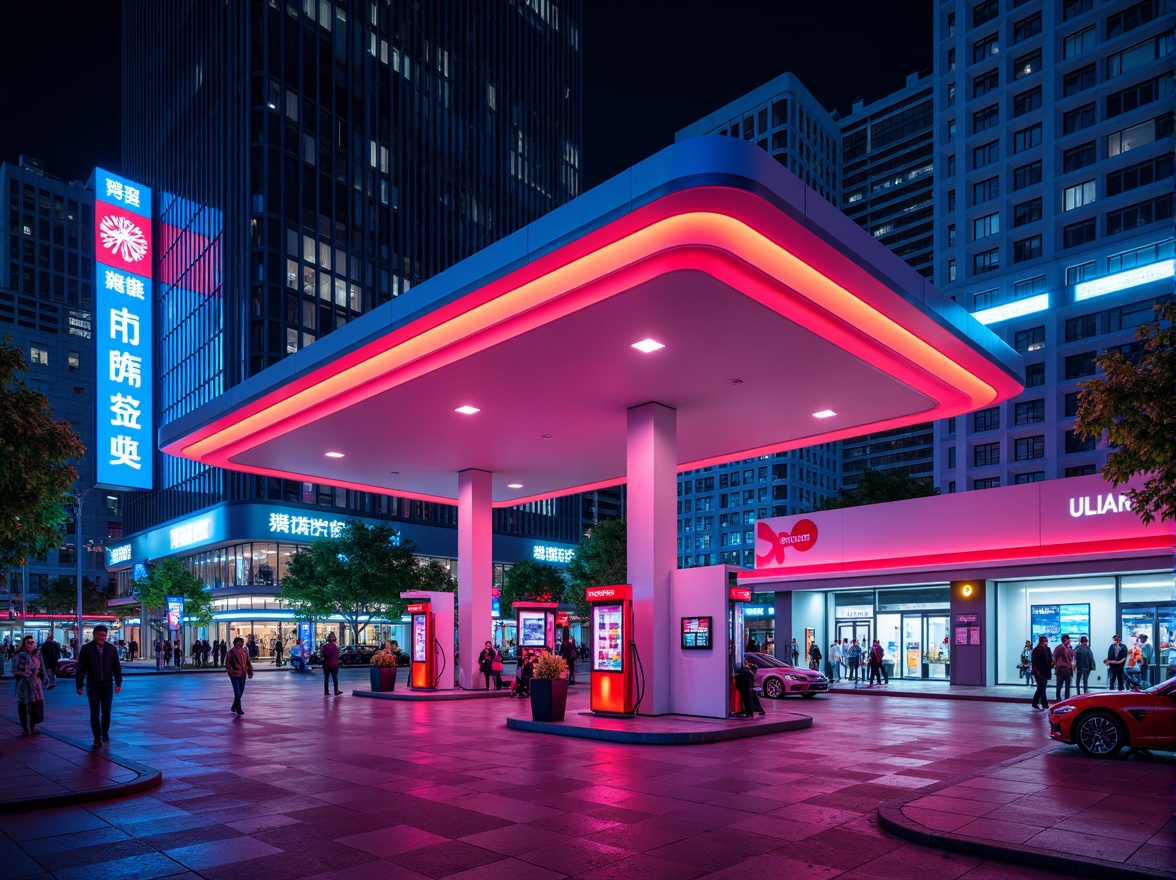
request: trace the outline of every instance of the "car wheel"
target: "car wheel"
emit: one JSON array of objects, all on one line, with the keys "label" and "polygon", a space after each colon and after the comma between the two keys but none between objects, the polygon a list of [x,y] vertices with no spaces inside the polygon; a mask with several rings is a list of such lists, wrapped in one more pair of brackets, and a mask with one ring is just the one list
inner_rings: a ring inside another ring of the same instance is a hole
[{"label": "car wheel", "polygon": [[804,698],[809,699],[815,698],[814,697],[818,694],[814,693],[804,693],[800,695]]},{"label": "car wheel", "polygon": [[1075,741],[1083,752],[1091,757],[1104,758],[1114,757],[1126,744],[1126,733],[1121,723],[1113,716],[1104,712],[1094,712],[1083,717],[1077,721],[1074,734]]},{"label": "car wheel", "polygon": [[780,699],[784,694],[784,687],[782,681],[774,677],[767,677],[763,683],[763,692],[766,697],[773,699]]}]

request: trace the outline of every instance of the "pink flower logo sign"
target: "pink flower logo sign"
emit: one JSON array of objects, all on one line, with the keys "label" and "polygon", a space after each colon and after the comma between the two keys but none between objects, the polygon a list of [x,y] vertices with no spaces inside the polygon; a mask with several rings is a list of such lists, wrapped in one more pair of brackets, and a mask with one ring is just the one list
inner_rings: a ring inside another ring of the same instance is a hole
[{"label": "pink flower logo sign", "polygon": [[142,218],[97,200],[95,207],[96,218],[96,255],[98,262],[147,278],[152,277],[151,252],[151,243]]},{"label": "pink flower logo sign", "polygon": [[780,565],[784,563],[787,549],[803,552],[810,550],[815,544],[818,536],[816,524],[806,518],[795,522],[791,532],[784,531],[776,532],[764,521],[757,522],[757,543],[764,542],[769,545],[768,552],[756,554],[757,566]]}]

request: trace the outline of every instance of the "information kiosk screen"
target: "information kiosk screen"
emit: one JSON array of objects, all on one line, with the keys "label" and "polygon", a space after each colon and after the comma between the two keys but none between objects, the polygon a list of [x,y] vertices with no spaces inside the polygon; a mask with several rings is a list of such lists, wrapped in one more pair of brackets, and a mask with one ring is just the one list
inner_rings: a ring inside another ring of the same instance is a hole
[{"label": "information kiosk screen", "polygon": [[712,617],[687,617],[681,618],[681,649],[713,649],[712,630]]},{"label": "information kiosk screen", "polygon": [[533,612],[519,611],[519,644],[524,647],[546,647],[546,616],[544,612]]},{"label": "information kiosk screen", "polygon": [[412,616],[413,626],[413,661],[420,663],[426,662],[428,645],[427,643],[426,614],[415,614]]},{"label": "information kiosk screen", "polygon": [[623,605],[593,605],[593,622],[594,644],[593,670],[607,672],[622,672],[624,663]]}]

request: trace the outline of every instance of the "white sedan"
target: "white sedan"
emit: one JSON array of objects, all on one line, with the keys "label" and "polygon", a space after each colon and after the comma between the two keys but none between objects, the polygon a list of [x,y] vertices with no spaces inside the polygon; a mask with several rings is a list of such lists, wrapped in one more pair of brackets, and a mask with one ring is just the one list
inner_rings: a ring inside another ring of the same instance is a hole
[{"label": "white sedan", "polygon": [[744,654],[746,666],[754,669],[756,689],[761,691],[765,697],[776,699],[795,694],[808,698],[814,697],[819,693],[828,693],[829,683],[825,675],[817,671],[792,665],[771,655],[755,652],[748,652]]}]

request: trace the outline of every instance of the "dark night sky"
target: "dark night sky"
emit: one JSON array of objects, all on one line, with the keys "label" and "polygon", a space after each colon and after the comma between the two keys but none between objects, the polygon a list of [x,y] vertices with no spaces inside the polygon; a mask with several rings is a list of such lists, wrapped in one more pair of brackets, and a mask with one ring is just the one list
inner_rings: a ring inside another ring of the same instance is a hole
[{"label": "dark night sky", "polygon": [[[584,0],[585,103],[583,164],[587,186],[594,185],[672,142],[675,131],[783,72],[794,72],[826,107],[848,111],[855,96],[871,101],[903,85],[906,74],[931,67],[931,0],[841,0]],[[16,162],[21,153],[44,159],[47,172],[63,179],[85,179],[94,166],[120,167],[119,0],[45,0],[11,5],[4,14],[18,46],[0,55],[0,160]]]}]

